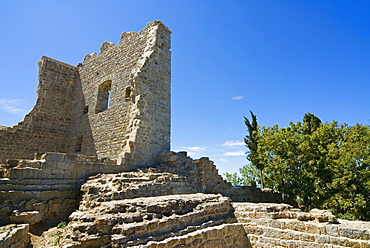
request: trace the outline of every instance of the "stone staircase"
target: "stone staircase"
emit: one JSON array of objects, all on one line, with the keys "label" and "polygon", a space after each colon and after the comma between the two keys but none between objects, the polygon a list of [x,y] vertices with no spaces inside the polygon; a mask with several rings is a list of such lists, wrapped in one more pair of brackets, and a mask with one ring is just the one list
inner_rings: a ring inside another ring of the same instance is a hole
[{"label": "stone staircase", "polygon": [[250,247],[248,239],[242,225],[236,223],[230,199],[221,195],[198,193],[204,190],[200,181],[199,175],[190,177],[189,174],[197,172],[198,167],[192,163],[179,163],[179,159],[188,160],[181,155],[171,153],[173,164],[166,158],[167,163],[161,163],[151,168],[145,168],[136,171],[113,174],[100,174],[91,177],[81,188],[83,194],[79,209],[70,215],[70,222],[59,242],[62,247],[142,247],[201,247],[222,247],[228,244],[235,244],[239,247]]},{"label": "stone staircase", "polygon": [[[218,195],[214,195],[199,193],[198,194],[172,195],[149,197],[142,197],[130,199],[105,201],[100,203],[89,208],[84,207],[72,214],[64,236],[60,242],[65,247],[101,247],[109,245],[114,247],[154,247],[161,242],[166,245],[163,247],[174,247],[170,245],[182,239],[180,238],[198,231],[213,227],[235,222],[233,211],[229,198]],[[175,238],[177,241],[170,241]],[[85,206],[90,204],[82,204]],[[187,238],[186,242],[190,242]]]},{"label": "stone staircase", "polygon": [[369,227],[365,227],[360,225],[355,225],[356,222],[350,222],[352,226],[345,225],[346,221],[337,220],[333,214],[329,211],[319,210],[312,210],[308,213],[303,212],[299,209],[296,209],[289,205],[285,204],[272,204],[262,203],[258,204],[252,203],[233,203],[235,210],[235,215],[239,223],[243,223],[245,230],[248,234],[248,236],[253,247],[327,247],[335,248],[350,247],[357,247],[361,248],[370,247],[370,234]]}]

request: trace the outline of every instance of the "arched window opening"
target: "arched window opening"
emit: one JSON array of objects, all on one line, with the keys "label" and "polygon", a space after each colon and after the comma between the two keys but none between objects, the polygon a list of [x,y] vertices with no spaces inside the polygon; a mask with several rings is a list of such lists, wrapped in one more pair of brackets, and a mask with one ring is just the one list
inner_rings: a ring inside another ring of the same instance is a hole
[{"label": "arched window opening", "polygon": [[99,85],[98,89],[96,107],[96,113],[102,112],[103,111],[107,109],[109,109],[110,105],[111,91],[111,80],[107,80],[109,81],[106,81],[100,85]]}]

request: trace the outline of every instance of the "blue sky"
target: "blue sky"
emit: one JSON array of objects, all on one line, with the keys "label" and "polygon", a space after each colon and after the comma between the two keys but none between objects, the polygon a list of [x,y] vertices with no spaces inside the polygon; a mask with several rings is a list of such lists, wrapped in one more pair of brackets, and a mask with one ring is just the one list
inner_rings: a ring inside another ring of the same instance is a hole
[{"label": "blue sky", "polygon": [[214,161],[221,173],[235,171],[246,163],[245,154],[246,149],[242,141],[246,133],[243,116],[249,116],[249,109],[256,113],[260,126],[271,126],[277,124],[282,127],[302,119],[304,114],[308,112],[315,114],[324,122],[337,121],[341,123],[370,125],[370,1],[307,1],[291,0],[195,1],[191,0],[151,1],[68,1],[18,1],[9,1],[0,1],[0,71],[2,76],[0,80],[0,125],[11,126],[22,120],[24,115],[32,108],[36,98],[38,60],[44,55],[74,65],[81,62],[86,54],[97,52],[104,41],[117,43],[122,31],[140,31],[149,21],[162,20],[172,32],[172,151],[187,150],[193,158],[207,156]]}]

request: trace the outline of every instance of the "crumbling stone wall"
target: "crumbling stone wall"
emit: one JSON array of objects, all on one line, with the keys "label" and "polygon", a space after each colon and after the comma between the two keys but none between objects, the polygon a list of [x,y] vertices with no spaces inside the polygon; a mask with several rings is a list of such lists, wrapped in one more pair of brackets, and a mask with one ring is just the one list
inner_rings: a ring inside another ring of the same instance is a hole
[{"label": "crumbling stone wall", "polygon": [[68,142],[72,108],[75,97],[75,93],[79,78],[77,68],[43,56],[39,62],[39,83],[37,91],[37,101],[30,113],[26,115],[23,121],[12,127],[4,127],[0,128],[0,162],[4,162],[8,159],[22,158],[26,159],[30,159],[34,157],[34,153],[47,152],[65,152],[69,151]]},{"label": "crumbling stone wall", "polygon": [[10,222],[15,223],[29,223],[32,231],[43,226],[57,225],[62,220],[67,220],[69,215],[77,208],[81,195],[80,190],[81,186],[89,176],[95,175],[103,171],[113,173],[123,170],[120,165],[113,164],[110,159],[98,160],[94,157],[88,157],[83,155],[79,155],[56,153],[47,153],[35,160],[9,160],[7,164],[0,165],[0,225],[4,225]]},{"label": "crumbling stone wall", "polygon": [[86,55],[84,61],[76,67],[45,57],[40,60],[38,95],[35,106],[22,122],[13,127],[0,127],[0,162],[4,162],[8,159],[18,158],[31,159],[35,153],[56,152],[78,153],[101,158],[108,158],[128,168],[134,168],[138,165],[142,166],[155,164],[158,152],[169,151],[170,145],[170,32],[159,20],[150,23],[139,33],[134,32],[122,33],[119,43],[115,45],[109,42],[104,42],[100,49],[99,55],[93,54]]},{"label": "crumbling stone wall", "polygon": [[267,202],[282,203],[284,200],[283,194],[274,190],[268,189],[264,189],[248,186],[232,186],[232,184],[226,181],[219,175],[218,170],[214,164],[209,158],[205,157],[198,159],[193,159],[187,156],[187,152],[165,152],[159,154],[159,163],[153,167],[160,169],[163,172],[168,172],[179,173],[187,177],[189,181],[188,183],[197,187],[198,192],[201,192],[215,194],[221,193],[222,195],[230,197],[232,201],[241,202],[245,201],[252,202]]}]

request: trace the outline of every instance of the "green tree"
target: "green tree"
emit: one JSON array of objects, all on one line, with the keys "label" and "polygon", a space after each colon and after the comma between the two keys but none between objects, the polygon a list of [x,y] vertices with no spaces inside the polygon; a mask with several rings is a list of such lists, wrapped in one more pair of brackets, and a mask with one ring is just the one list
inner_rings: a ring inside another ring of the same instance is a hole
[{"label": "green tree", "polygon": [[258,152],[258,142],[260,137],[258,123],[257,125],[257,120],[256,115],[254,115],[252,111],[250,111],[251,117],[251,121],[246,117],[244,116],[245,125],[247,126],[247,132],[248,132],[244,139],[245,144],[248,149],[247,153],[247,158],[250,162],[252,166],[256,167],[259,172],[259,178],[262,189],[264,186],[263,173],[264,165],[260,160]]},{"label": "green tree", "polygon": [[324,202],[323,207],[333,210],[340,218],[353,219],[370,220],[370,127],[357,124],[356,126],[350,127],[343,124],[343,135],[337,148],[331,153],[336,153],[336,159],[332,167],[333,179],[329,186],[329,188],[332,193],[327,201]]},{"label": "green tree", "polygon": [[330,123],[322,123],[320,119],[309,113],[304,115],[303,122],[291,123],[286,128],[272,127],[258,127],[256,118],[251,111],[252,121],[247,120],[248,134],[245,139],[248,149],[248,158],[251,163],[241,168],[238,174],[234,173],[235,183],[249,185],[255,180],[263,182],[264,186],[278,190],[288,195],[299,204],[303,205],[306,209],[317,208],[331,209],[335,214],[342,218],[366,220],[370,220],[370,127],[358,124],[352,127],[345,124],[341,125],[334,121]]},{"label": "green tree", "polygon": [[227,181],[233,184],[233,185],[248,186],[256,187],[257,185],[257,181],[259,181],[259,175],[258,171],[255,167],[250,164],[248,164],[240,168],[238,172],[232,173],[227,173],[227,172],[224,174]]},{"label": "green tree", "polygon": [[233,173],[229,173],[227,172],[223,175],[225,175],[226,182],[227,181],[231,183],[236,186],[239,185],[244,186],[244,182],[243,182],[244,180],[243,179],[245,178],[239,177],[237,172]]},{"label": "green tree", "polygon": [[304,116],[303,121],[305,128],[305,133],[311,134],[314,131],[319,127],[321,123],[322,123],[320,119],[314,115],[310,113],[306,113]]}]

